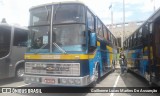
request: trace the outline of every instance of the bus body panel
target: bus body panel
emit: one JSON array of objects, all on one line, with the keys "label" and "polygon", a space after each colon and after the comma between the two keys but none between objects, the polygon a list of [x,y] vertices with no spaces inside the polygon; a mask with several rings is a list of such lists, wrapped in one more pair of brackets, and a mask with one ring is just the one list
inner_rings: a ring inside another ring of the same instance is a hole
[{"label": "bus body panel", "polygon": [[129,37],[124,41],[125,53],[128,59],[128,65],[129,69],[141,76],[145,78],[149,83],[149,84],[154,83],[160,86],[160,66],[159,48],[160,44],[159,40],[160,36],[160,27],[159,29],[160,23],[160,9],[159,9],[150,17]]},{"label": "bus body panel", "polygon": [[[12,48],[11,57],[10,55],[11,61],[11,62],[9,66],[10,66],[9,69],[9,77],[14,77],[16,73],[15,73],[17,66],[22,66],[19,64],[24,64],[24,53],[25,53],[27,48],[26,47],[18,46],[13,46]],[[16,57],[15,55],[16,53]]]},{"label": "bus body panel", "polygon": [[6,78],[9,77],[9,73],[7,72],[9,72],[10,58],[6,58],[2,60],[0,60],[0,69],[1,67],[0,74],[0,79]]},{"label": "bus body panel", "polygon": [[[19,46],[16,45],[16,46],[14,46],[15,41],[14,40],[17,40],[21,42],[24,41],[24,39],[26,39],[27,38],[27,35],[28,33],[27,33],[28,32],[27,29],[18,26],[12,26],[7,24],[0,24],[0,34],[2,35],[0,36],[0,54],[2,55],[3,53],[4,55],[0,57],[0,79],[4,79],[5,78],[15,77],[16,74],[16,69],[17,67],[16,66],[19,66],[19,63],[18,63],[19,61],[24,60],[24,54],[26,50],[26,46],[25,47],[20,45]],[[19,33],[18,34],[16,30],[18,29],[18,30],[22,30],[20,31],[20,36],[19,36]],[[8,46],[8,48],[4,46],[6,46],[6,44],[9,44],[7,45]],[[8,50],[8,53],[7,54],[5,53]],[[23,36],[23,37],[20,37],[20,36]],[[17,34],[15,35],[15,33]],[[19,37],[17,37],[18,35]],[[16,39],[14,37],[16,37]],[[25,37],[25,38],[22,38]],[[9,40],[7,41],[7,40]],[[23,40],[21,41],[21,40]],[[16,32],[15,32],[16,31]],[[24,32],[25,31],[25,32]],[[8,34],[7,33],[8,33]],[[6,35],[7,34],[7,35]],[[1,37],[2,36],[2,37]],[[17,42],[16,42],[17,43]]]}]

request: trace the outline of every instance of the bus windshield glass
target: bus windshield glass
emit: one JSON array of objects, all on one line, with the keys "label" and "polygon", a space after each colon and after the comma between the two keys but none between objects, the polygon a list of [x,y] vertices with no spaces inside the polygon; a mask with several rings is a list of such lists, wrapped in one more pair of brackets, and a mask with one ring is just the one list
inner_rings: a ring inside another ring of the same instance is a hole
[{"label": "bus windshield glass", "polygon": [[[55,4],[57,5],[53,5],[34,8],[30,10],[30,24],[29,28],[31,33],[30,32],[29,39],[29,45],[28,47],[30,52],[39,53],[46,53],[50,52],[51,49],[52,51],[58,53],[56,52],[67,53],[65,51],[71,52],[69,51],[79,51],[84,52],[86,43],[85,24],[85,15],[84,6],[83,6],[79,4]],[[51,16],[53,17],[51,20]],[[50,21],[53,20],[53,22]],[[51,41],[52,38],[52,43]],[[53,11],[53,15],[52,13]]]},{"label": "bus windshield glass", "polygon": [[[57,43],[57,45],[59,45],[63,50],[68,51],[85,51],[85,46],[86,42],[85,35],[85,26],[80,24],[71,24],[69,25],[57,25],[53,27],[53,42]],[[58,50],[54,45],[53,47],[53,52],[59,51]]]},{"label": "bus windshield glass", "polygon": [[84,23],[85,21],[84,7],[82,5],[76,4],[57,4],[59,5],[55,5],[54,17],[53,22],[54,24],[69,23]]},{"label": "bus windshield glass", "polygon": [[11,36],[11,28],[9,28],[4,26],[0,26],[0,58],[4,57],[9,54],[10,50],[10,46]]},{"label": "bus windshield glass", "polygon": [[52,7],[51,5],[49,6],[44,6],[36,8],[30,10],[30,23],[29,27],[30,31],[29,38],[29,43],[28,41],[29,45],[28,47],[30,50],[28,51],[33,52],[43,52],[41,53],[45,52],[49,52],[49,41],[48,43],[49,39],[48,41],[49,37],[48,39],[49,35],[49,30],[51,29],[49,29],[51,17],[51,11]]},{"label": "bus windshield glass", "polygon": [[35,51],[39,50],[39,52],[44,52],[42,53],[47,52],[49,52],[49,39],[48,41],[49,37],[48,39],[49,35],[49,26],[42,26],[40,27],[31,27],[30,30],[31,32],[29,36],[29,47],[31,52],[37,52]]},{"label": "bus windshield glass", "polygon": [[42,6],[44,7],[40,7],[30,10],[30,26],[43,25],[50,24],[51,9],[51,6]]}]

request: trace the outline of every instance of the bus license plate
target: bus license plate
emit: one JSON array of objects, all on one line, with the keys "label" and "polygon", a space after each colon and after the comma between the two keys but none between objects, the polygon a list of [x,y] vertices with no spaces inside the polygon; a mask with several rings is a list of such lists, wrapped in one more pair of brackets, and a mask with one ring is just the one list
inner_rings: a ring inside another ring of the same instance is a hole
[{"label": "bus license plate", "polygon": [[47,84],[55,84],[56,82],[57,81],[53,78],[43,78],[42,83]]}]

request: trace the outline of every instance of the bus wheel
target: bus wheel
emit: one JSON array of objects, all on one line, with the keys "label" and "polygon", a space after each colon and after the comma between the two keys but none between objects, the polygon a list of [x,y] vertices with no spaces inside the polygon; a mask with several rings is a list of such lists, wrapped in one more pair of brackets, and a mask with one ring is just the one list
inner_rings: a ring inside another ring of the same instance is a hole
[{"label": "bus wheel", "polygon": [[99,80],[99,66],[97,65],[94,72],[94,80],[92,84],[88,86],[92,87],[95,87]]},{"label": "bus wheel", "polygon": [[112,60],[112,65],[111,69],[112,67],[111,72],[113,72],[115,71],[115,62],[116,61]]},{"label": "bus wheel", "polygon": [[98,83],[99,83],[100,77],[100,70],[99,65],[96,66],[95,75],[95,82]]},{"label": "bus wheel", "polygon": [[95,82],[99,81],[98,80],[98,76],[99,78],[98,73],[99,75],[98,70],[98,66],[97,64],[95,71],[94,76],[95,74]]},{"label": "bus wheel", "polygon": [[24,72],[24,68],[23,67],[19,67],[16,71],[16,79],[21,80],[23,80]]}]

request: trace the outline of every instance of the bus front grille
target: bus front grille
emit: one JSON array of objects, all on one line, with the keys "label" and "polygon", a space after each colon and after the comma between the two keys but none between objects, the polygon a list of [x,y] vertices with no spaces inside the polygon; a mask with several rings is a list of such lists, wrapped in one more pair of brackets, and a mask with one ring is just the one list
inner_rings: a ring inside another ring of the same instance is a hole
[{"label": "bus front grille", "polygon": [[78,63],[54,63],[44,62],[46,63],[42,62],[44,63],[40,62],[26,62],[25,65],[25,73],[30,74],[34,74],[49,75],[63,75],[76,76],[80,76],[80,64]]}]

